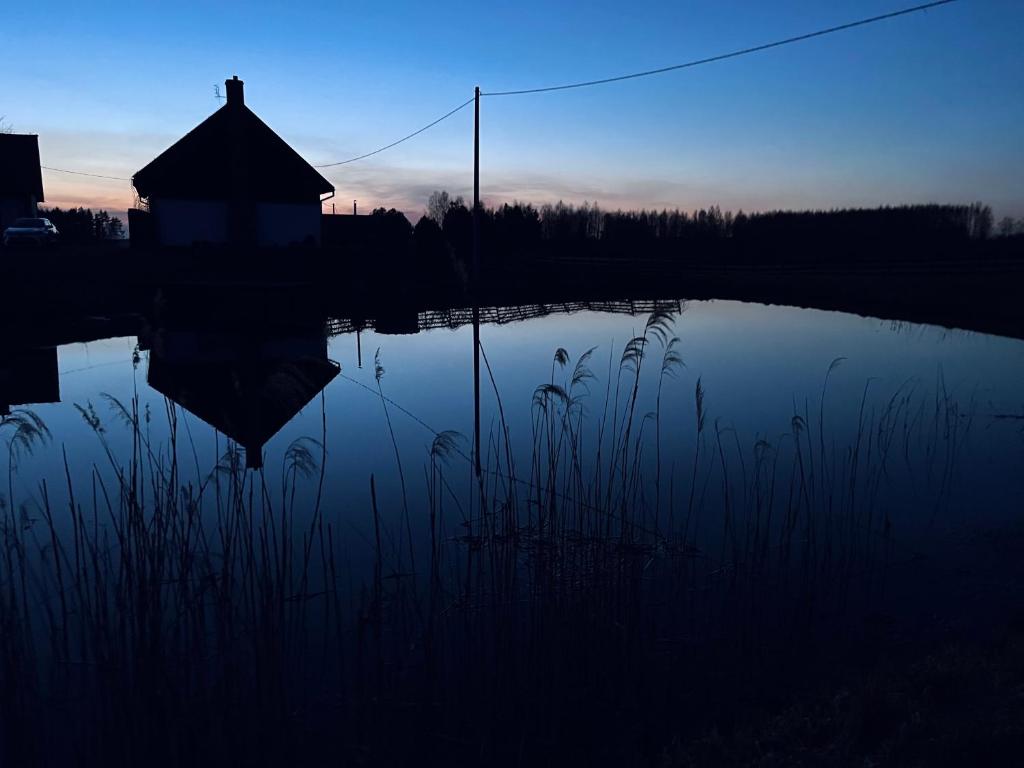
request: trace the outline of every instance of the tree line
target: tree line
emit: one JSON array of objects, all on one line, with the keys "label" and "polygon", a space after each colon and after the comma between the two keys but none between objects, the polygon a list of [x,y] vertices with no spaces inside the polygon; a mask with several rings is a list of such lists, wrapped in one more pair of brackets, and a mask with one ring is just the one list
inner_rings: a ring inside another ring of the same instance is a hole
[{"label": "tree line", "polygon": [[39,209],[39,215],[47,218],[57,227],[62,241],[72,243],[83,243],[122,239],[125,237],[124,225],[120,217],[112,216],[105,210],[94,211],[88,208],[81,207],[64,209],[57,207]]},{"label": "tree line", "polygon": [[[728,259],[744,262],[783,260],[838,261],[867,258],[919,259],[952,254],[954,248],[970,248],[970,243],[1024,234],[1024,220],[1002,219],[996,228],[990,207],[980,202],[958,205],[930,204],[801,211],[730,212],[715,206],[693,210],[605,210],[595,203],[572,204],[561,201],[538,206],[521,202],[482,208],[479,224],[482,260],[487,264],[516,261],[546,251],[570,257],[576,253],[628,258],[645,257],[678,258],[700,261]],[[430,253],[445,244],[464,262],[472,252],[473,214],[463,199],[439,190],[429,196],[425,214],[414,228],[419,253]]]},{"label": "tree line", "polygon": [[[996,227],[990,207],[980,202],[961,205],[913,205],[805,211],[730,212],[715,206],[694,210],[605,210],[595,203],[576,204],[560,202],[538,206],[521,202],[482,208],[479,223],[481,269],[492,274],[522,272],[543,260],[599,259],[624,261],[659,260],[697,265],[830,264],[889,261],[897,262],[957,259],[988,253],[1017,253],[1017,243],[1024,240],[1024,220],[1003,219]],[[468,279],[473,251],[473,214],[463,198],[440,190],[429,195],[425,213],[414,226],[398,210],[379,208],[366,217],[325,217],[325,222],[360,226],[342,240],[350,250],[363,254],[353,262],[368,273],[402,261],[424,281],[461,283]],[[325,229],[324,244],[332,240]]]},{"label": "tree line", "polygon": [[[995,231],[991,208],[980,202],[963,205],[930,204],[803,211],[723,212],[717,205],[688,212],[680,209],[664,210],[605,211],[596,203],[571,204],[560,201],[539,206],[518,202],[482,210],[482,224],[525,240],[555,240],[718,239],[736,237],[766,237],[806,233],[879,238],[895,237],[952,236],[984,240],[994,234],[1011,235],[1024,231],[1024,219],[1003,218]],[[436,191],[429,197],[425,216],[446,232],[471,224],[471,212],[462,197],[452,198],[446,191]]]}]

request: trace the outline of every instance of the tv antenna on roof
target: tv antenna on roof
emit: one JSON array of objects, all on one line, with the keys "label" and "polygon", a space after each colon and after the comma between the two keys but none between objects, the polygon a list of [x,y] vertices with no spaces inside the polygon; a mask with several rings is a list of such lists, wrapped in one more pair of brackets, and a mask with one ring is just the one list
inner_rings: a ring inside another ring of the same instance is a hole
[{"label": "tv antenna on roof", "polygon": [[222,95],[221,90],[219,84],[214,84],[213,87],[215,99],[219,101],[223,101],[225,97]]}]

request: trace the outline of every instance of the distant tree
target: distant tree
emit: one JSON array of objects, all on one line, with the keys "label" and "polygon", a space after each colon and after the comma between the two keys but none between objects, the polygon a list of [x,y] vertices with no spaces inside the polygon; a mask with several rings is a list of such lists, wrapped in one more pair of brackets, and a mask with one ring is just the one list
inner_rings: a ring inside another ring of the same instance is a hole
[{"label": "distant tree", "polygon": [[9,134],[13,133],[13,125],[6,121],[4,115],[0,115],[0,134]]},{"label": "distant tree", "polygon": [[417,241],[429,241],[432,243],[440,242],[442,237],[440,226],[431,217],[424,215],[419,220],[414,228],[414,235]]},{"label": "distant tree", "polygon": [[40,214],[50,219],[57,228],[63,242],[78,243],[85,243],[95,239],[95,231],[93,221],[93,212],[89,209],[79,207],[75,208],[62,209],[58,207],[52,208],[40,208]]},{"label": "distant tree", "polygon": [[96,240],[121,239],[124,237],[124,229],[122,221],[118,218],[109,215],[104,209],[95,213],[93,217],[93,224],[94,236]]},{"label": "distant tree", "polygon": [[540,241],[541,237],[541,226],[539,213],[532,205],[515,203],[511,205],[506,204],[492,212],[486,212],[487,220],[493,221],[495,235],[502,246],[520,248],[528,247]]},{"label": "distant tree", "polygon": [[447,240],[454,249],[460,258],[469,258],[471,252],[472,238],[473,216],[460,196],[449,202],[449,206],[442,219],[442,229]]},{"label": "distant tree", "polygon": [[414,239],[420,263],[420,267],[424,274],[435,276],[450,269],[446,244],[440,225],[430,217],[423,215],[414,227]]},{"label": "distant tree", "polygon": [[970,211],[969,215],[970,219],[970,233],[973,238],[978,239],[986,239],[991,235],[993,228],[993,215],[990,207],[980,202],[976,202],[969,207]]},{"label": "distant tree", "polygon": [[106,239],[110,219],[109,214],[105,211],[101,210],[96,212],[93,216],[93,223],[94,239],[99,240]]},{"label": "distant tree", "polygon": [[731,235],[736,236],[741,235],[748,221],[748,217],[741,208],[733,219],[732,224]]},{"label": "distant tree", "polygon": [[1010,216],[1006,216],[999,220],[998,229],[998,234],[1003,237],[1008,237],[1014,235],[1017,230],[1017,222]]},{"label": "distant tree", "polygon": [[427,203],[427,217],[435,221],[438,225],[442,225],[451,203],[451,200],[448,192],[443,190],[436,190],[430,194]]},{"label": "distant tree", "polygon": [[47,217],[54,223],[60,233],[62,242],[83,243],[112,239],[124,239],[124,223],[117,217],[111,216],[104,210],[94,212],[90,209],[80,207],[65,209],[56,208],[40,208],[40,215]]}]

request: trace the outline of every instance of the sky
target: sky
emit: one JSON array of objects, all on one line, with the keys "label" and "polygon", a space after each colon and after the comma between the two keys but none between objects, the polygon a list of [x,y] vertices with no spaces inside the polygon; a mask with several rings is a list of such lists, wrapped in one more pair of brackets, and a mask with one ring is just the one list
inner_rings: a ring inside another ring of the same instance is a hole
[{"label": "sky", "polygon": [[[731,51],[913,5],[915,0],[612,1],[485,3],[217,2],[9,3],[0,26],[0,117],[17,132],[39,134],[43,165],[127,178],[220,106],[213,87],[235,74],[245,81],[246,104],[312,164],[335,162],[370,151],[418,129],[471,97],[476,84],[485,91],[527,88],[619,75]],[[486,203],[590,201],[607,208],[716,206],[748,210],[984,201],[1000,216],[1024,217],[1024,6],[1021,0],[962,0],[948,6],[740,58],[646,78],[568,91],[481,100],[481,193]],[[418,218],[433,188],[472,197],[473,113],[469,107],[417,137],[378,156],[323,171],[336,187],[339,211],[358,198],[361,211],[384,205]],[[132,203],[131,183],[43,172],[47,204],[126,210]]]}]

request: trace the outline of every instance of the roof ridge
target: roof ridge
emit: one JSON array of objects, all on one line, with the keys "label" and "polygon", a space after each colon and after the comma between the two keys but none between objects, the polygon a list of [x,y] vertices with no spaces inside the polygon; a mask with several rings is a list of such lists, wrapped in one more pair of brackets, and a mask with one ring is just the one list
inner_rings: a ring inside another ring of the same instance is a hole
[{"label": "roof ridge", "polygon": [[269,202],[302,199],[334,191],[333,185],[286,141],[245,104],[224,104],[132,176],[132,182],[139,194],[145,197],[155,194],[200,199],[221,199],[229,196],[232,184],[228,150],[232,149],[236,130],[242,133],[241,147],[246,166],[257,171],[245,183],[245,188],[253,199]]}]

